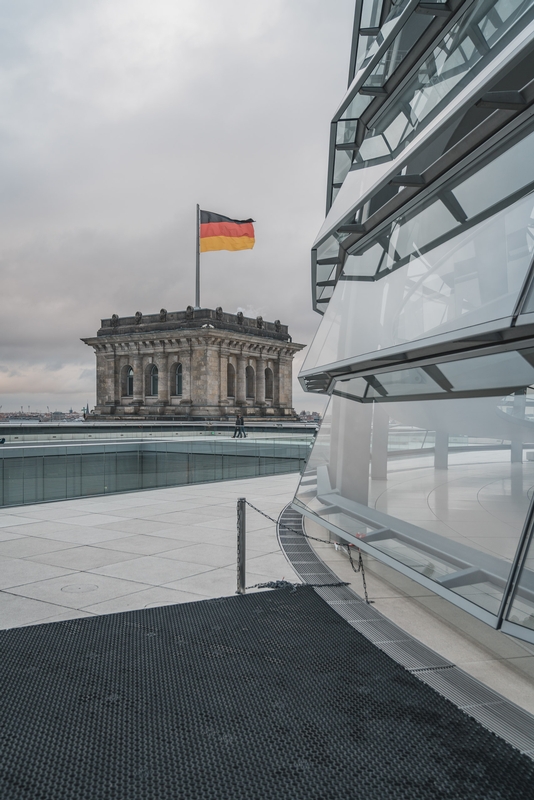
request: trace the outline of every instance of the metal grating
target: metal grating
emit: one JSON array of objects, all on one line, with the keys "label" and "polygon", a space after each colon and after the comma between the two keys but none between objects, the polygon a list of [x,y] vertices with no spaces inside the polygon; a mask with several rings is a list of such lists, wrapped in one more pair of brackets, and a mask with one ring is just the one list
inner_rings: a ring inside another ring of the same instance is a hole
[{"label": "metal grating", "polygon": [[503,698],[501,702],[490,705],[473,706],[464,710],[488,729],[505,739],[524,753],[530,753],[534,747],[534,729],[532,716],[523,710]]},{"label": "metal grating", "polygon": [[334,603],[329,603],[333,609],[341,616],[351,623],[354,622],[377,620],[383,619],[379,613],[373,607],[361,602],[357,603],[344,603],[340,604]]},{"label": "metal grating", "polygon": [[502,700],[502,696],[482,684],[457,667],[448,670],[424,672],[419,678],[461,708],[467,708],[474,705],[491,704]]},{"label": "metal grating", "polygon": [[377,618],[372,621],[363,620],[355,621],[351,623],[354,628],[358,630],[371,641],[375,643],[380,642],[389,642],[405,640],[409,638],[407,634],[395,625],[387,620]]},{"label": "metal grating", "polygon": [[[393,624],[372,606],[367,604],[347,586],[315,587],[315,592],[334,610],[366,638],[424,683],[432,688],[492,732],[504,739],[534,760],[534,717],[476,680]],[[279,520],[278,533],[281,546],[295,570],[306,583],[334,583],[338,578],[324,563],[303,536],[298,547],[292,543],[301,536],[292,533],[291,544],[286,544],[288,538],[280,527],[280,523],[289,525],[305,534],[302,517],[297,518],[294,511],[288,507],[282,513]],[[303,559],[303,552],[310,554],[310,558]]]},{"label": "metal grating", "polygon": [[445,659],[416,640],[410,638],[406,638],[402,641],[386,641],[376,642],[376,646],[393,657],[396,661],[404,666],[411,671],[424,670],[452,666],[451,662]]}]

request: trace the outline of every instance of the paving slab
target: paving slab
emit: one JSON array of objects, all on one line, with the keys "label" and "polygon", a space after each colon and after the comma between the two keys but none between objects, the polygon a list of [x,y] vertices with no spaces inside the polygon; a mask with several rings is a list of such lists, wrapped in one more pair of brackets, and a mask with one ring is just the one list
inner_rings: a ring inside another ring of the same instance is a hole
[{"label": "paving slab", "polygon": [[149,584],[89,573],[70,572],[60,577],[37,581],[8,589],[10,593],[33,599],[68,607],[82,609],[88,605],[141,591],[142,589],[151,588]]}]

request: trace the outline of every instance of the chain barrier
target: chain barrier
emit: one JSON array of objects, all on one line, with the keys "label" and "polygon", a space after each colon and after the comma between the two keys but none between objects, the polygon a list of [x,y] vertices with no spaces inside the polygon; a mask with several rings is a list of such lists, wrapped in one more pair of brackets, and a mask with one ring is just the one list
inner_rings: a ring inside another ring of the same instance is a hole
[{"label": "chain barrier", "polygon": [[[361,549],[358,547],[358,568],[354,565],[351,549],[354,545],[348,544],[334,543],[343,549],[346,547],[347,552],[352,570],[356,573],[361,573],[364,593],[365,602],[370,605],[373,601],[369,600],[367,588],[365,572]],[[306,533],[302,530],[295,529],[281,522],[276,520],[255,506],[246,499],[245,504],[276,525],[309,540],[332,545],[331,541],[311,536]],[[291,586],[295,589],[303,584],[295,584],[285,581],[272,581],[267,583],[259,584],[250,587],[246,587],[247,589],[258,588],[281,588]],[[347,582],[340,582],[331,584],[305,584],[314,588],[327,587],[333,587],[351,585]]]},{"label": "chain barrier", "polygon": [[299,588],[306,587],[319,588],[348,586],[349,582],[340,582],[321,584],[297,583],[293,583],[282,579],[282,580],[269,581],[264,583],[260,583],[246,587],[247,591],[251,589],[260,588],[269,588],[273,589],[286,588],[292,587],[292,594]]}]

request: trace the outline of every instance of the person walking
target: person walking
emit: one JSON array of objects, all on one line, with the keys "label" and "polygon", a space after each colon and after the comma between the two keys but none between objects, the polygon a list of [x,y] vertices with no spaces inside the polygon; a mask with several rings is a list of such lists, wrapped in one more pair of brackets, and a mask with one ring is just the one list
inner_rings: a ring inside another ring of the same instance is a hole
[{"label": "person walking", "polygon": [[247,436],[246,431],[245,433],[244,418],[242,414],[240,417],[240,437],[242,437],[246,438]]},{"label": "person walking", "polygon": [[240,416],[236,414],[235,427],[232,439],[238,437],[239,433]]}]

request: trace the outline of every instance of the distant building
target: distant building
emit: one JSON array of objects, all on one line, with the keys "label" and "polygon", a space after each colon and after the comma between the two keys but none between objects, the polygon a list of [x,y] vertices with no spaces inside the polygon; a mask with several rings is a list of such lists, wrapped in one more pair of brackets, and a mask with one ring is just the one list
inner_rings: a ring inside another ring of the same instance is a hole
[{"label": "distant building", "polygon": [[300,421],[305,422],[315,422],[317,423],[321,421],[321,415],[317,412],[312,412],[304,410],[300,412],[299,417]]},{"label": "distant building", "polygon": [[305,346],[293,343],[287,327],[279,322],[265,322],[262,317],[248,318],[241,313],[229,315],[220,308],[195,310],[189,306],[186,310],[170,313],[163,309],[157,314],[144,316],[139,312],[130,317],[103,319],[96,337],[81,339],[94,349],[97,361],[97,405],[92,413],[97,417],[153,418],[228,418],[240,413],[249,417],[267,417],[271,419],[296,418],[292,403],[292,363],[294,355]]}]

